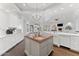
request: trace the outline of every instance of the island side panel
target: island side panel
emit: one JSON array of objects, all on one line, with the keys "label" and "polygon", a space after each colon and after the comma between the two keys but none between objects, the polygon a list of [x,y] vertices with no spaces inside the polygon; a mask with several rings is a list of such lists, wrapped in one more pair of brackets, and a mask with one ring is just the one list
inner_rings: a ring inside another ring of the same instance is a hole
[{"label": "island side panel", "polygon": [[39,45],[41,45],[37,42],[29,38],[25,37],[25,54],[29,56],[39,56],[39,48],[40,50]]},{"label": "island side panel", "polygon": [[50,54],[53,50],[53,37],[50,37],[49,39],[45,41],[40,44],[40,55],[42,56],[46,56]]},{"label": "island side panel", "polygon": [[40,56],[40,43],[36,42],[38,41],[31,40],[31,55],[34,56]]},{"label": "island side panel", "polygon": [[26,37],[24,38],[25,42],[25,51],[24,51],[26,55],[31,55],[31,46],[30,48],[31,44],[30,45],[31,41],[31,40]]},{"label": "island side panel", "polygon": [[53,36],[48,36],[50,37],[46,38],[46,40],[42,42],[35,41],[35,40],[30,38],[26,36],[25,39],[25,53],[32,56],[46,56],[50,54],[50,53],[53,49]]}]

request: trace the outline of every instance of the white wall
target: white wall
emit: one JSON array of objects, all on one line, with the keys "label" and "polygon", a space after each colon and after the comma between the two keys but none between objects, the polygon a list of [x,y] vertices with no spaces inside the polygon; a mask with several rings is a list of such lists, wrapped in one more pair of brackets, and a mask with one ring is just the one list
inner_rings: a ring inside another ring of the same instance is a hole
[{"label": "white wall", "polygon": [[[13,7],[15,6],[12,4],[0,4],[0,36],[6,34],[5,33],[7,32],[5,32],[7,28],[12,27],[16,27],[23,30],[23,19],[22,21],[21,16],[18,16],[21,14],[19,14],[17,9]],[[4,34],[3,34],[3,33],[4,33]]]},{"label": "white wall", "polygon": [[49,9],[45,11],[39,12],[38,13],[36,12],[37,13],[31,12],[25,13],[26,16],[23,18],[26,20],[26,24],[29,20],[30,24],[31,24],[36,21],[32,18],[32,15],[36,14],[41,15],[40,21],[41,23],[39,24],[43,25],[48,24],[46,25],[51,24],[49,23],[55,20],[55,19],[59,19],[58,23],[63,23],[64,25],[64,26],[69,22],[71,22],[73,27],[72,31],[75,31],[76,29],[76,24],[77,18],[79,19],[78,15],[76,19],[76,17],[73,17],[77,15],[73,14],[76,12],[76,8],[73,7],[73,8],[66,6],[64,10],[57,9],[59,8],[59,7],[55,9],[56,10],[58,11],[56,12],[55,13],[53,8]]},{"label": "white wall", "polygon": [[6,29],[9,25],[9,14],[7,12],[0,10],[0,29]]},{"label": "white wall", "polygon": [[9,25],[9,17],[8,13],[7,13],[2,10],[0,10],[0,38],[5,36],[6,34],[6,32],[5,32],[7,28]]},{"label": "white wall", "polygon": [[15,27],[19,29],[23,29],[23,20],[19,18],[16,14],[11,14],[13,13],[9,14],[9,22],[10,26],[9,24],[10,27]]},{"label": "white wall", "polygon": [[[64,26],[69,22],[71,22],[73,27],[73,30],[71,31],[75,31],[77,26],[76,23],[78,21],[79,17],[78,18],[79,15],[77,15],[79,14],[75,15],[75,11],[77,14],[79,12],[76,12],[77,9],[79,9],[78,5],[79,5],[79,4],[75,4],[74,4],[72,8],[71,6],[73,5],[67,4],[62,4],[58,6],[55,6],[54,8],[54,6],[49,9],[48,9],[44,11],[37,12],[27,11],[26,9],[26,11],[22,13],[23,18],[21,19],[23,19],[25,24],[23,25],[25,25],[24,28],[25,30],[24,31],[28,32],[26,31],[27,29],[26,23],[27,25],[27,23],[32,24],[36,23],[34,22],[39,22],[37,21],[33,18],[34,14],[35,16],[36,14],[41,16],[40,21],[39,19],[40,23],[41,26],[43,27],[41,28],[46,27],[42,25],[49,25],[51,21],[52,23],[55,19],[59,19],[58,23],[63,23],[64,25]],[[64,9],[63,10],[63,8],[64,8]],[[77,17],[74,17],[75,16]],[[49,29],[49,26],[48,27]]]},{"label": "white wall", "polygon": [[19,18],[16,14],[10,13],[9,13],[5,11],[0,10],[0,30],[4,30],[4,31],[9,27],[17,27],[19,29],[23,29],[23,21],[24,20],[20,19]]}]

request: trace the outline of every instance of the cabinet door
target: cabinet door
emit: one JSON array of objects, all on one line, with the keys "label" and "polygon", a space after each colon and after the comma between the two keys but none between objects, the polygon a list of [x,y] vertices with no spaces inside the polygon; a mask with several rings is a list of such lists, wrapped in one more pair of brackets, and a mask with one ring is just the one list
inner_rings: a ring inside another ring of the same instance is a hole
[{"label": "cabinet door", "polygon": [[48,49],[47,47],[47,54],[49,55],[53,49],[53,38],[50,38],[47,45]]},{"label": "cabinet door", "polygon": [[41,43],[40,55],[42,56],[46,56],[50,54],[50,53],[53,49],[53,38],[49,38],[49,39]]},{"label": "cabinet door", "polygon": [[42,49],[40,49],[41,54],[40,52],[41,57],[42,56],[47,56],[48,54],[48,46],[47,47],[43,47]]},{"label": "cabinet door", "polygon": [[30,54],[33,56],[39,56],[40,55],[39,52],[40,48],[40,44],[37,42],[33,40],[31,40],[31,41],[30,45],[31,43],[30,48]]},{"label": "cabinet door", "polygon": [[61,35],[60,41],[60,45],[64,46],[69,48],[71,43],[71,37],[67,35]]},{"label": "cabinet door", "polygon": [[25,54],[30,54],[31,48],[30,49],[31,43],[30,39],[29,39],[25,37],[25,50],[27,53]]},{"label": "cabinet door", "polygon": [[72,38],[71,43],[71,49],[76,50],[74,51],[79,51],[79,37],[72,37],[71,40]]},{"label": "cabinet door", "polygon": [[53,43],[58,46],[60,45],[60,36],[58,35],[56,36],[54,36],[53,39]]}]

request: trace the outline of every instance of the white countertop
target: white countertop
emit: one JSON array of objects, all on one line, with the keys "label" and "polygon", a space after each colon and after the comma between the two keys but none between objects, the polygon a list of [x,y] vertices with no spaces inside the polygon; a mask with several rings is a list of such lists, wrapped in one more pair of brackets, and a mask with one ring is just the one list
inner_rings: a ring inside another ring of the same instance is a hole
[{"label": "white countertop", "polygon": [[72,33],[60,32],[49,31],[45,31],[45,32],[50,33],[53,35],[64,35],[75,36],[79,36],[79,33]]},{"label": "white countertop", "polygon": [[[56,32],[52,31],[43,31],[46,33],[51,33],[53,35],[64,35],[75,36],[79,36],[79,33],[75,32],[74,33],[72,32],[69,33],[65,32],[58,32],[54,31]],[[26,32],[28,33],[26,35],[29,33],[31,32]]]}]

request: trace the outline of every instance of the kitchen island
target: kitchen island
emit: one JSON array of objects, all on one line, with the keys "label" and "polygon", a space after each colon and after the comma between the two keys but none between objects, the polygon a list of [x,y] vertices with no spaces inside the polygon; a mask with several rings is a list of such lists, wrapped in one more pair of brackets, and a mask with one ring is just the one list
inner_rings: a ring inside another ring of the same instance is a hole
[{"label": "kitchen island", "polygon": [[53,52],[53,35],[52,35],[49,33],[41,33],[41,35],[37,36],[36,36],[33,34],[29,34],[25,36],[25,54],[31,56],[46,56],[50,54],[51,52],[52,50]]}]

